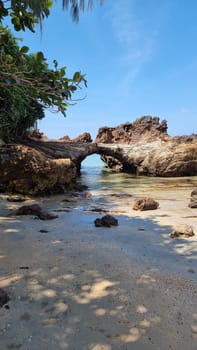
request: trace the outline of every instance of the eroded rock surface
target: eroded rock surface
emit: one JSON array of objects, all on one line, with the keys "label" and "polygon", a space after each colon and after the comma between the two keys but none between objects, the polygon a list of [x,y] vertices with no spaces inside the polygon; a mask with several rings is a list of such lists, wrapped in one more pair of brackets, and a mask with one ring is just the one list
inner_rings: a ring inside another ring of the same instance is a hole
[{"label": "eroded rock surface", "polygon": [[70,158],[53,159],[50,155],[31,147],[23,145],[7,145],[0,147],[0,192],[11,192],[27,194],[32,194],[49,193],[60,192],[71,183],[76,176],[76,167]]},{"label": "eroded rock surface", "polygon": [[[41,135],[41,138],[35,136],[25,140],[20,140],[20,144],[2,144],[0,147],[0,192],[12,192],[31,195],[59,193],[69,188],[73,188],[73,184],[80,173],[81,162],[88,156],[94,154],[99,154],[109,168],[119,171],[125,171],[136,175],[168,177],[197,175],[197,135],[174,137],[170,137],[167,133],[167,124],[165,120],[160,123],[159,118],[155,117],[146,116],[136,120],[135,122],[123,124],[115,128],[100,128],[96,141],[92,143],[90,134],[86,133],[71,141],[66,137],[61,140],[49,140]],[[195,205],[196,201],[192,201],[192,205]]]},{"label": "eroded rock surface", "polygon": [[116,127],[103,127],[99,128],[98,134],[96,138],[95,142],[100,143],[124,143],[126,144],[135,143],[143,138],[145,141],[152,140],[158,137],[164,139],[168,136],[167,131],[167,121],[163,120],[160,124],[160,120],[158,117],[144,116],[137,119],[132,123],[128,122],[120,125]]},{"label": "eroded rock surface", "polygon": [[191,176],[197,175],[197,135],[184,136],[176,137],[172,137],[167,134],[167,123],[165,120],[160,123],[159,118],[155,117],[145,116],[138,119],[133,123],[128,123],[112,128],[105,127],[100,128],[96,140],[100,149],[101,157],[106,166],[116,171],[126,171],[137,175],[169,177],[174,176]]}]

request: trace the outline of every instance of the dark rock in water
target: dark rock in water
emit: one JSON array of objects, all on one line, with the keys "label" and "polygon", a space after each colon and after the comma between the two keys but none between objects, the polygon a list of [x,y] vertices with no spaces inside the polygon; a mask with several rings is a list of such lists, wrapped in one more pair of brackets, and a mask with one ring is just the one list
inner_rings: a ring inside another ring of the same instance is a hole
[{"label": "dark rock in water", "polygon": [[93,212],[106,212],[106,210],[101,207],[95,207],[90,210]]},{"label": "dark rock in water", "polygon": [[191,197],[190,202],[188,206],[191,208],[197,208],[197,189],[193,190],[191,193]]},{"label": "dark rock in water", "polygon": [[21,202],[26,201],[26,198],[21,196],[15,195],[16,196],[11,196],[7,197],[7,201],[12,202]]},{"label": "dark rock in water", "polygon": [[131,194],[123,193],[113,193],[109,195],[112,197],[114,197],[122,199],[129,198],[133,197],[132,196]]},{"label": "dark rock in water", "polygon": [[42,210],[42,208],[37,204],[34,204],[30,205],[26,205],[21,207],[16,211],[16,215],[34,215],[38,217],[39,219],[44,220],[49,220],[58,218],[58,215],[50,214]]},{"label": "dark rock in water", "polygon": [[83,195],[84,198],[88,198],[92,197],[92,194],[89,192],[84,192]]},{"label": "dark rock in water", "polygon": [[151,198],[142,198],[144,199],[139,199],[135,200],[133,207],[134,210],[146,211],[147,210],[154,210],[158,208],[159,207],[159,203],[153,199]]},{"label": "dark rock in water", "polygon": [[19,269],[26,270],[30,269],[29,268],[28,266],[20,266]]},{"label": "dark rock in water", "polygon": [[179,226],[173,229],[170,235],[171,238],[175,238],[182,237],[188,238],[193,236],[195,235],[193,229],[190,225],[183,225]]},{"label": "dark rock in water", "polygon": [[0,308],[4,305],[8,303],[9,302],[10,298],[6,292],[2,289],[0,287]]},{"label": "dark rock in water", "polygon": [[97,218],[94,222],[96,227],[105,227],[118,226],[118,220],[112,216],[110,215],[106,215],[104,216],[100,219],[101,218]]}]

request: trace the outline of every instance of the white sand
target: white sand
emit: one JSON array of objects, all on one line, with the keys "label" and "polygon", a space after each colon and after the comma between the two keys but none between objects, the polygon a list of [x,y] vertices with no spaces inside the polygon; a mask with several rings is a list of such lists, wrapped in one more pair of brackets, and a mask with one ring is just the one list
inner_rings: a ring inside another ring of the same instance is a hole
[{"label": "white sand", "polygon": [[[59,218],[51,221],[42,221],[30,216],[18,217],[10,214],[10,210],[23,205],[19,203],[11,203],[6,200],[6,196],[0,196],[0,285],[10,296],[9,309],[0,308],[0,349],[45,350],[67,349],[72,350],[146,350],[193,350],[197,348],[197,209],[188,208],[190,190],[175,191],[170,188],[168,194],[160,192],[159,198],[160,208],[154,211],[138,212],[132,210],[132,200],[120,199],[114,215],[119,221],[119,226],[112,228],[94,228],[94,219],[102,214],[73,209],[69,212],[58,212]],[[181,224],[192,225],[196,235],[188,239],[173,239],[169,237],[172,227]],[[62,208],[61,197],[41,200],[41,205],[48,210]],[[118,211],[123,211],[125,215],[118,215]],[[40,229],[49,230],[41,234]],[[29,200],[25,204],[36,201]],[[23,270],[19,267],[29,267]]]}]

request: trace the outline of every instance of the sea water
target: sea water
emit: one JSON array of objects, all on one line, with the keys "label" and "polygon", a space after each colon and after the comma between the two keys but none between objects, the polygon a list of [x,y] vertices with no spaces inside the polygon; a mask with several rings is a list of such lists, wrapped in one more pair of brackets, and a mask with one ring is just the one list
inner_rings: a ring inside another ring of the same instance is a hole
[{"label": "sea water", "polygon": [[69,210],[77,212],[83,212],[90,213],[95,210],[101,213],[103,212],[114,211],[120,214],[126,211],[131,212],[133,205],[135,199],[150,197],[159,202],[161,208],[168,210],[178,208],[181,201],[188,207],[191,195],[191,191],[197,187],[197,176],[187,177],[174,177],[169,178],[157,177],[137,176],[133,174],[125,173],[117,173],[105,167],[105,165],[97,155],[89,156],[81,165],[81,174],[77,179],[78,184],[87,185],[87,191],[75,193],[68,192],[59,196],[53,196],[47,199],[45,197],[44,202],[52,209],[54,205],[60,207],[61,205]]},{"label": "sea water", "polygon": [[99,156],[94,156],[81,164],[81,175],[78,179],[78,182],[87,186],[91,196],[88,201],[90,206],[102,206],[105,210],[125,204],[132,205],[134,198],[151,197],[156,200],[163,200],[167,199],[173,201],[181,199],[182,200],[184,195],[188,201],[192,190],[197,187],[197,176],[187,177],[175,177],[171,178],[139,176],[127,173],[116,173],[105,167],[104,163],[100,160]]}]

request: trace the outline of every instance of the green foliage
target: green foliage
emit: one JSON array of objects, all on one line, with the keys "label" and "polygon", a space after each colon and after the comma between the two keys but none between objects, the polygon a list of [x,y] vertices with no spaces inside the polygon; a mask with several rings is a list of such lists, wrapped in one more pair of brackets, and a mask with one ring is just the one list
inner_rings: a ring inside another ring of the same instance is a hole
[{"label": "green foliage", "polygon": [[50,13],[50,9],[53,5],[53,0],[25,0],[21,1],[17,0],[0,0],[0,23],[2,23],[5,18],[9,16],[13,25],[15,30],[18,31],[23,30],[23,31],[27,28],[34,32],[35,30],[35,25],[38,23],[42,24],[42,20],[46,17],[48,17]]},{"label": "green foliage", "polygon": [[[20,47],[17,40],[7,28],[3,27],[4,19],[9,18],[15,30],[18,31],[29,29],[34,33],[35,27],[39,22],[42,30],[42,22],[44,18],[48,17],[53,4],[53,0],[0,0],[0,138],[5,137],[9,138],[24,135],[28,129],[34,125],[37,120],[44,117],[44,109],[47,108],[54,110],[59,111],[64,115],[74,92],[83,84],[87,85],[86,81],[83,75],[79,72],[74,73],[72,78],[66,77],[66,67],[58,68],[58,63],[55,59],[53,63],[54,66],[52,70],[47,63],[43,53],[29,54],[29,48],[25,46]],[[70,9],[73,20],[78,21],[80,11],[84,11],[86,3],[90,8],[93,0],[62,0],[63,8]]]},{"label": "green foliage", "polygon": [[[11,17],[11,21],[16,31],[24,30],[28,28],[30,30],[34,32],[35,30],[35,26],[38,22],[42,27],[42,21],[50,15],[50,11],[53,6],[54,0],[21,0],[23,1],[15,0],[0,0],[0,22],[1,24],[6,17]],[[79,15],[80,11],[84,11],[86,8],[89,9],[92,7],[93,0],[62,0],[62,5],[63,9],[70,10],[71,15],[73,20],[77,22],[79,21]],[[101,4],[105,0],[99,0]]]},{"label": "green foliage", "polygon": [[66,67],[58,68],[58,62],[55,60],[53,61],[54,69],[49,68],[43,53],[38,51],[36,54],[28,54],[29,48],[26,46],[19,47],[18,42],[7,28],[0,26],[0,127],[1,133],[9,138],[24,135],[28,128],[32,127],[37,120],[44,117],[44,109],[46,108],[61,112],[64,115],[74,92],[79,88],[81,83],[87,84],[84,77],[80,72],[76,72],[71,79],[66,76]]}]

